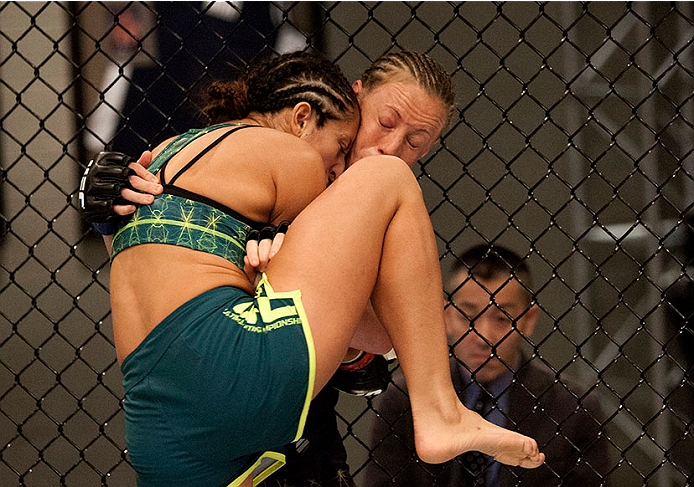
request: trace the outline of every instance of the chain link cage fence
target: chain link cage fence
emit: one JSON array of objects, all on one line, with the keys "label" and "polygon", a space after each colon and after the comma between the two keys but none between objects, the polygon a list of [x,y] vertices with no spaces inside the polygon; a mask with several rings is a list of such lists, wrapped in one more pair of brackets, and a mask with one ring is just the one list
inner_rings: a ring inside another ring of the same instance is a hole
[{"label": "chain link cage fence", "polygon": [[[687,486],[693,470],[692,333],[689,322],[694,294],[690,271],[692,244],[691,210],[694,199],[694,45],[694,7],[691,3],[611,2],[472,2],[217,2],[1,2],[0,7],[0,223],[0,485],[135,485],[125,450],[121,376],[115,357],[109,307],[109,268],[106,252],[94,232],[81,222],[74,203],[78,178],[90,156],[105,146],[133,154],[193,125],[200,88],[226,70],[249,63],[262,54],[313,47],[326,53],[354,80],[376,57],[391,50],[406,49],[430,53],[454,76],[458,107],[439,144],[415,167],[435,229],[445,278],[454,258],[476,243],[503,245],[521,254],[534,276],[533,292],[541,313],[536,331],[526,339],[528,355],[551,368],[557,381],[578,376],[599,399],[605,416],[595,420],[609,444],[609,469],[603,480],[613,485]],[[368,471],[376,446],[369,440],[371,424],[379,418],[372,400],[341,395],[337,416],[357,485],[369,486]]]}]

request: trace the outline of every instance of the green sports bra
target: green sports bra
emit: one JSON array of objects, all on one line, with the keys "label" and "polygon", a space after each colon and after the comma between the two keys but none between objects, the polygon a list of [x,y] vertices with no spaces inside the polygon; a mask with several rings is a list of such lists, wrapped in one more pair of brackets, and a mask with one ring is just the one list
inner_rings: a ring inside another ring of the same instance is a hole
[{"label": "green sports bra", "polygon": [[[226,259],[243,270],[244,264],[245,248],[248,232],[253,229],[261,229],[269,224],[256,222],[221,204],[206,197],[178,187],[173,184],[179,177],[203,156],[230,134],[242,129],[256,126],[236,123],[227,123],[189,131],[176,138],[159,154],[149,167],[149,171],[155,174],[159,173],[164,190],[162,194],[155,196],[153,204],[140,206],[131,216],[121,222],[113,240],[111,260],[124,250],[137,244],[156,243],[180,246],[217,255]],[[198,138],[210,132],[232,126],[183,167],[167,182],[165,172],[168,162],[181,149]]]}]

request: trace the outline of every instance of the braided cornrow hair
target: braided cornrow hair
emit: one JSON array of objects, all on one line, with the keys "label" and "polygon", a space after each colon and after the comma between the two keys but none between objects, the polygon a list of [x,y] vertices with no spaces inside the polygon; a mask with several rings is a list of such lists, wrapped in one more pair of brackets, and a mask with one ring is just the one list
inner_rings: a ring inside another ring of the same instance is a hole
[{"label": "braided cornrow hair", "polygon": [[317,115],[317,126],[321,127],[328,119],[340,119],[346,113],[352,113],[358,110],[357,98],[343,73],[335,64],[318,54],[301,51],[297,51],[264,61],[253,67],[237,81],[222,83],[214,83],[208,90],[208,103],[205,109],[205,113],[213,123],[246,117],[250,112],[273,113],[306,100]]},{"label": "braided cornrow hair", "polygon": [[364,73],[361,78],[364,89],[368,91],[382,84],[393,80],[396,75],[403,74],[415,81],[429,94],[440,99],[446,108],[447,114],[446,124],[453,113],[455,102],[452,79],[449,73],[437,62],[427,54],[408,51],[401,51],[386,54],[377,59]]}]

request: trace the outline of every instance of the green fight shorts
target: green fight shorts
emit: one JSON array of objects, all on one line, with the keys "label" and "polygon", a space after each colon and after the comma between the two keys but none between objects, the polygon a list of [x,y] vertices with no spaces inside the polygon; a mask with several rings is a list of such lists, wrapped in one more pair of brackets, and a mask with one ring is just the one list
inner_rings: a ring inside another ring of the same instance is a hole
[{"label": "green fight shorts", "polygon": [[300,439],[312,396],[315,374],[315,355],[311,335],[299,292],[275,293],[264,275],[253,297],[238,288],[224,287],[212,289],[185,303],[164,319],[124,361],[121,368],[124,376],[126,439],[130,460],[137,474],[138,487],[163,486],[237,486],[253,473],[256,485],[284,464],[283,446]]}]

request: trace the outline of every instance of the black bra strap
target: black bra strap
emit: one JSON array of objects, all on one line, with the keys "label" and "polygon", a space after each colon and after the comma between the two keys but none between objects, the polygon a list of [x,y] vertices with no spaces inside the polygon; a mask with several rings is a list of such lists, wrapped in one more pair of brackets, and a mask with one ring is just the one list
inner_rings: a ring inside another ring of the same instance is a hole
[{"label": "black bra strap", "polygon": [[266,223],[257,222],[224,205],[204,196],[176,186],[164,185],[164,193],[188,199],[206,204],[215,208],[240,221],[250,226],[251,228],[259,230],[269,225]]},{"label": "black bra strap", "polygon": [[174,175],[174,176],[167,184],[165,177],[165,169],[168,163],[171,159],[167,160],[162,166],[160,170],[161,176],[160,180],[162,185],[171,185],[187,170],[196,162],[200,159],[229,135],[241,129],[254,126],[252,125],[239,125],[225,132],[198,154]]}]

